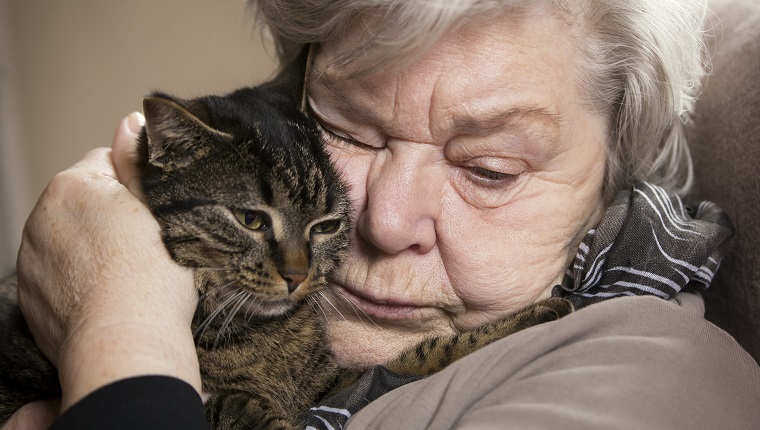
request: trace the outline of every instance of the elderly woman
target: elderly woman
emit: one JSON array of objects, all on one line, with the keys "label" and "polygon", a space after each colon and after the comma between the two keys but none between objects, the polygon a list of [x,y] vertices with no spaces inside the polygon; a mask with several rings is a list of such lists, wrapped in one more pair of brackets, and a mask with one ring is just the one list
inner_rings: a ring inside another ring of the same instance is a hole
[{"label": "elderly woman", "polygon": [[[730,337],[704,320],[702,299],[693,291],[709,284],[731,234],[730,222],[714,205],[684,206],[676,195],[688,191],[692,169],[683,133],[703,75],[702,27],[707,8],[698,0],[413,1],[259,0],[253,5],[274,36],[283,65],[308,43],[317,47],[308,80],[308,105],[321,126],[332,157],[351,187],[355,226],[349,258],[336,275],[335,290],[370,318],[358,317],[348,306],[328,322],[332,348],[342,364],[362,368],[387,361],[403,348],[431,334],[453,333],[494,321],[550,295],[566,297],[580,310],[560,320],[518,333],[461,360],[435,376],[397,388],[352,416],[348,428],[554,427],[751,428],[759,426],[760,369]],[[185,428],[202,425],[199,373],[189,326],[197,300],[190,273],[171,262],[160,243],[157,225],[139,199],[130,154],[142,119],[133,113],[118,128],[112,151],[99,148],[52,181],[28,221],[19,260],[20,300],[41,348],[59,368],[63,390],[61,428],[114,424]],[[55,407],[41,402],[22,409],[8,425],[41,417]]]}]

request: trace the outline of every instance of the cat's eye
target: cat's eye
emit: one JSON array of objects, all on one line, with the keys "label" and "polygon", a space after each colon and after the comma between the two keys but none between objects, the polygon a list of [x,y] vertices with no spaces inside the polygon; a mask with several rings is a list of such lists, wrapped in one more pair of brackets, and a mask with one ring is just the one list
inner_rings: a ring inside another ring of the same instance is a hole
[{"label": "cat's eye", "polygon": [[262,231],[270,228],[271,222],[268,215],[261,211],[241,209],[234,209],[233,212],[238,221],[247,228],[256,231]]},{"label": "cat's eye", "polygon": [[338,230],[341,225],[341,220],[328,220],[316,224],[311,228],[311,232],[317,234],[327,234],[332,233]]}]

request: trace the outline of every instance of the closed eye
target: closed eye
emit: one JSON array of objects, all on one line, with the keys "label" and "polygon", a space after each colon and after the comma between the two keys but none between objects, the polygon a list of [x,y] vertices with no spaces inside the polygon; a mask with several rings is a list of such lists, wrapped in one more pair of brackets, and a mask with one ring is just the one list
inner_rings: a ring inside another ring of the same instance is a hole
[{"label": "closed eye", "polygon": [[480,167],[469,167],[468,171],[473,175],[486,180],[495,181],[501,181],[513,179],[516,175],[500,172],[495,171]]},{"label": "closed eye", "polygon": [[348,132],[328,123],[315,112],[311,105],[309,105],[310,113],[328,144],[348,145],[368,150],[375,150],[379,148],[374,147],[355,138]]},{"label": "closed eye", "polygon": [[325,136],[329,143],[333,143],[346,144],[354,146],[370,148],[369,146],[353,138],[349,134],[339,130],[327,126],[320,121],[317,121],[317,123],[324,136]]}]

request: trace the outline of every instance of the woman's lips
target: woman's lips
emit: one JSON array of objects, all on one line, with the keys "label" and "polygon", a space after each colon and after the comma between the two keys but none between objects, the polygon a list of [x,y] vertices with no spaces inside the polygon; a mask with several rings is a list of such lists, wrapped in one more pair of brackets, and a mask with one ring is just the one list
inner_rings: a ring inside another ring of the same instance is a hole
[{"label": "woman's lips", "polygon": [[336,286],[342,295],[368,316],[379,319],[395,321],[409,319],[416,316],[415,314],[425,307],[408,304],[393,300],[371,297],[367,295],[342,286]]}]

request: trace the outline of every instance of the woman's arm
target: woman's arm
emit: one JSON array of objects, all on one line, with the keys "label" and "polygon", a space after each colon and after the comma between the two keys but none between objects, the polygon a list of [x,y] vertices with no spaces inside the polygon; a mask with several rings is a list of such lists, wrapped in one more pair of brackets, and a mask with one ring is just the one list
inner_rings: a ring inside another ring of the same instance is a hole
[{"label": "woman's arm", "polygon": [[100,428],[114,430],[130,430],[134,429],[147,430],[208,430],[209,426],[205,416],[200,397],[193,387],[176,378],[156,375],[134,377],[111,383],[98,389],[69,408],[52,426],[51,430],[71,430]]},{"label": "woman's arm", "polygon": [[200,376],[190,326],[197,299],[191,272],[174,264],[161,242],[157,223],[138,197],[139,191],[132,159],[137,135],[143,122],[141,115],[136,113],[124,119],[117,129],[112,149],[101,148],[91,151],[78,163],[55,177],[41,196],[26,224],[18,259],[19,301],[39,348],[58,368],[63,391],[61,407],[64,411],[91,392],[112,382],[139,375],[165,375],[181,379],[200,392]]}]

